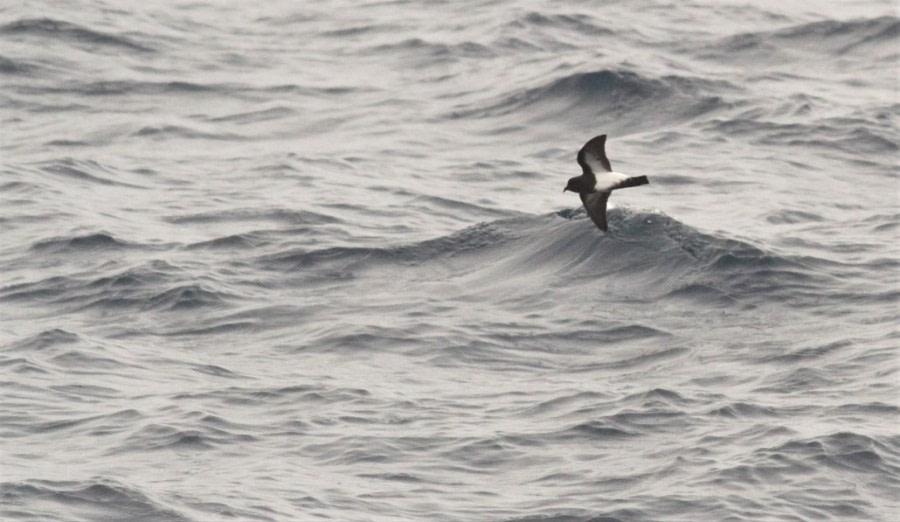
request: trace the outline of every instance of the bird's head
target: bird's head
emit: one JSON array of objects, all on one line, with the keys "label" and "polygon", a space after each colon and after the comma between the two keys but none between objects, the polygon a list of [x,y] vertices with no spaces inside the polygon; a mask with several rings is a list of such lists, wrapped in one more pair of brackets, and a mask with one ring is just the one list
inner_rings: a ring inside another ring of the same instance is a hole
[{"label": "bird's head", "polygon": [[564,187],[564,192],[567,191],[580,192],[579,188],[579,184],[580,178],[578,177],[574,177],[569,179],[565,188]]}]

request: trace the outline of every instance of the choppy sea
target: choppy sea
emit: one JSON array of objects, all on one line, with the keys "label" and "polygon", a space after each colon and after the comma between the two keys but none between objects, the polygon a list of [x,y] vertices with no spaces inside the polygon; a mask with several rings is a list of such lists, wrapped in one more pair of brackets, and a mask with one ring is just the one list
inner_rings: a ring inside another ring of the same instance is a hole
[{"label": "choppy sea", "polygon": [[[0,10],[0,518],[9,521],[449,521],[564,522],[655,520],[761,521],[900,520],[900,183],[898,179],[900,10],[895,1],[349,1],[85,1],[4,2]],[[649,177],[651,184],[614,193],[606,235],[595,228],[564,183],[581,172],[574,156],[585,140],[608,133],[607,151],[615,170]]]}]

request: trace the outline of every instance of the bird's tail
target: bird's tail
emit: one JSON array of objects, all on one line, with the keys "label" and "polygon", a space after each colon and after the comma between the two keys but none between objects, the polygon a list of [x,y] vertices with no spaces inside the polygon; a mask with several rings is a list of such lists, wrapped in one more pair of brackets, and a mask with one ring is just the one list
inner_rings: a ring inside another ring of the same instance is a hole
[{"label": "bird's tail", "polygon": [[645,176],[637,176],[628,178],[617,184],[616,189],[623,188],[633,187],[642,185],[649,184],[649,179]]}]

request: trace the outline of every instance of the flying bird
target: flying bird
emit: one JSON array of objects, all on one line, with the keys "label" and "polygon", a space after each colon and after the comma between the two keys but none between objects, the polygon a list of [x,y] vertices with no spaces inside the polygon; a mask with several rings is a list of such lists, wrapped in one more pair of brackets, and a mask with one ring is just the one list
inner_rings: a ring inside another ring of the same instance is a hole
[{"label": "flying bird", "polygon": [[605,152],[606,135],[601,135],[593,138],[586,143],[578,153],[577,160],[583,171],[582,175],[569,179],[564,191],[572,191],[578,193],[585,209],[592,220],[600,230],[607,231],[606,208],[608,198],[613,190],[649,184],[647,176],[638,176],[634,177],[613,171]]}]

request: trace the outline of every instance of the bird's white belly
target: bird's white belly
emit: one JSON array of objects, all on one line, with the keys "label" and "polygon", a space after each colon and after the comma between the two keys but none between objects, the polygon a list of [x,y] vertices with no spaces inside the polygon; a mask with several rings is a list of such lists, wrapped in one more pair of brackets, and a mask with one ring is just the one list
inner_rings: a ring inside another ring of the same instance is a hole
[{"label": "bird's white belly", "polygon": [[607,191],[612,187],[629,178],[630,176],[617,172],[605,172],[595,173],[596,182],[595,186],[595,190],[600,192]]}]

